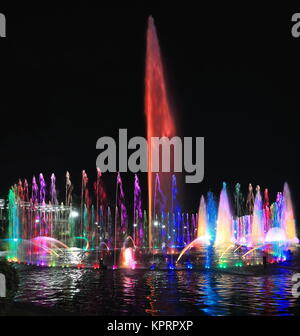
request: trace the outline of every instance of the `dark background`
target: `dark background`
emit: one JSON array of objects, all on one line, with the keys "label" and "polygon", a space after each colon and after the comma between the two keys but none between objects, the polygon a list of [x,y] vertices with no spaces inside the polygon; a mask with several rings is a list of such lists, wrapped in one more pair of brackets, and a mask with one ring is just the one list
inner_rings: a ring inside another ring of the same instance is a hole
[{"label": "dark background", "polygon": [[[291,36],[291,14],[300,11],[300,6],[289,8],[273,5],[263,9],[261,5],[212,7],[200,6],[197,1],[197,7],[188,2],[184,7],[168,3],[165,8],[142,5],[123,7],[94,7],[90,5],[56,6],[30,6],[0,7],[7,18],[7,38],[0,40],[0,66],[1,80],[0,103],[1,122],[0,131],[0,197],[6,197],[9,186],[17,181],[19,177],[30,179],[42,171],[49,182],[51,172],[56,173],[61,202],[64,197],[64,178],[66,169],[70,171],[76,194],[80,193],[81,170],[86,169],[91,181],[95,179],[95,163],[98,152],[95,148],[97,139],[102,136],[117,137],[119,128],[127,128],[130,136],[146,136],[143,101],[144,91],[145,41],[147,18],[152,13],[156,23],[165,68],[170,100],[181,136],[205,136],[205,177],[203,183],[182,185],[181,192],[184,196],[183,211],[196,211],[201,193],[206,193],[209,188],[219,194],[223,181],[227,181],[230,189],[239,181],[245,193],[249,182],[269,188],[273,202],[277,192],[282,190],[284,181],[289,182],[297,210],[300,198],[298,134],[299,124],[298,118],[300,85],[300,38],[296,39]],[[129,207],[133,196],[133,174],[122,174]],[[112,200],[114,200],[115,174],[109,173],[103,177]],[[146,174],[140,174],[145,202],[146,196]]]}]

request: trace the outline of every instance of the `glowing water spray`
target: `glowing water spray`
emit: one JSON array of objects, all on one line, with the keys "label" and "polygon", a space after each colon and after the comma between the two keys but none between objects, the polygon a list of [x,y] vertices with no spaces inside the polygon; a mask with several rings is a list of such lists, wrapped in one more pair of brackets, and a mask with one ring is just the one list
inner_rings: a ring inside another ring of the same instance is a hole
[{"label": "glowing water spray", "polygon": [[[175,135],[175,126],[171,111],[169,106],[162,62],[160,53],[160,49],[156,31],[153,18],[149,17],[148,23],[147,36],[146,62],[145,81],[145,111],[147,122],[148,157],[148,214],[149,218],[148,222],[149,228],[149,247],[153,247],[152,233],[153,217],[153,186],[154,182],[152,170],[152,149],[151,138],[154,137],[163,137],[161,136],[172,137]],[[168,179],[168,174],[164,173],[164,178]]]},{"label": "glowing water spray", "polygon": [[252,228],[251,237],[252,245],[254,246],[258,244],[261,244],[264,240],[264,225],[263,210],[262,199],[259,186],[257,186],[256,191],[255,199],[254,203],[253,216]]},{"label": "glowing water spray", "polygon": [[144,230],[143,229],[143,214],[142,207],[141,190],[138,177],[135,173],[134,184],[134,214],[133,219],[134,217],[133,224],[133,237],[135,244],[136,245],[142,247],[143,241]]},{"label": "glowing water spray", "polygon": [[293,207],[290,190],[288,184],[286,183],[285,182],[283,191],[284,201],[284,208],[283,229],[285,230],[287,237],[288,240],[293,241],[298,244],[298,239],[296,233],[296,225],[294,215]]},{"label": "glowing water spray", "polygon": [[198,217],[197,237],[198,238],[204,241],[209,242],[210,238],[208,233],[207,216],[206,205],[205,200],[203,195],[202,195],[200,200],[200,204],[199,208]]},{"label": "glowing water spray", "polygon": [[220,245],[231,243],[233,239],[232,230],[232,216],[230,208],[228,196],[225,182],[223,182],[223,187],[220,196],[218,211],[217,224],[216,238],[215,242],[215,246],[222,246]]},{"label": "glowing water spray", "polygon": [[57,195],[56,188],[56,178],[54,174],[52,174],[51,177],[51,188],[50,192],[51,196],[51,203],[54,205],[58,205]]}]

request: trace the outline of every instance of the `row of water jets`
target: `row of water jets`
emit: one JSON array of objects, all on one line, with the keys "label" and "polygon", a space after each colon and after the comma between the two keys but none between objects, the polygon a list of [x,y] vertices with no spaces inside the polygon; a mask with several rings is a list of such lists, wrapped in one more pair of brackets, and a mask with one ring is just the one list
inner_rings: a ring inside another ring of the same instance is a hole
[{"label": "row of water jets", "polygon": [[[156,174],[153,204],[153,226],[148,226],[148,215],[142,207],[142,193],[138,177],[134,176],[133,216],[129,218],[121,176],[117,174],[114,216],[108,201],[100,170],[98,168],[96,180],[93,185],[94,192],[90,193],[89,180],[85,171],[82,172],[81,199],[78,205],[73,205],[73,186],[69,172],[66,173],[65,195],[64,202],[59,204],[57,195],[55,174],[51,175],[50,193],[47,193],[47,187],[43,174],[39,175],[39,185],[33,176],[30,194],[27,180],[21,181],[10,189],[8,200],[8,238],[9,260],[38,260],[41,256],[49,255],[55,259],[61,251],[76,249],[93,253],[95,263],[103,255],[103,251],[113,251],[113,264],[132,264],[134,252],[139,249],[144,253],[161,253],[165,255],[179,253],[180,257],[190,248],[210,245],[225,249],[233,243],[247,248],[260,247],[270,243],[280,243],[284,248],[298,243],[294,214],[290,191],[287,183],[284,184],[283,192],[278,192],[276,201],[270,204],[267,188],[262,195],[258,185],[255,194],[250,183],[247,196],[244,200],[240,185],[236,183],[232,208],[225,182],[221,191],[218,204],[213,193],[209,192],[206,197],[201,196],[198,214],[181,213],[177,198],[176,177],[172,176],[170,209],[166,209],[166,196],[161,192],[159,176]],[[152,243],[149,249],[149,231],[151,230]]]}]

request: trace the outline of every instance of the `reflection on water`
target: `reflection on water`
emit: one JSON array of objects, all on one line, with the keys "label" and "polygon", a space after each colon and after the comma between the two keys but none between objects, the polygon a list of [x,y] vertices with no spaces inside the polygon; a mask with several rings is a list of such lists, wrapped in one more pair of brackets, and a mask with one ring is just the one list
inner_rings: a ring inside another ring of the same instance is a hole
[{"label": "reflection on water", "polygon": [[20,286],[16,300],[20,302],[31,302],[35,304],[62,310],[72,313],[81,314],[114,315],[197,315],[285,315],[300,314],[300,301],[292,297],[291,290],[293,284],[291,280],[292,271],[282,269],[282,273],[277,275],[249,276],[225,274],[214,272],[184,271],[152,271],[132,270],[104,271],[69,269],[32,269],[20,267]]}]

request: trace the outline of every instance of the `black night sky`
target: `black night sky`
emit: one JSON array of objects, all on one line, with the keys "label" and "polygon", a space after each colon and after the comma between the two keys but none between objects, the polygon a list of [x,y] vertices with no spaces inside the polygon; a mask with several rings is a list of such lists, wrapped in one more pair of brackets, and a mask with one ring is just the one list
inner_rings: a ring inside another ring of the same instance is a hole
[{"label": "black night sky", "polygon": [[[187,4],[185,8],[173,5],[166,8],[138,7],[95,7],[75,4],[71,7],[59,6],[0,8],[7,17],[7,38],[0,40],[1,79],[0,102],[1,119],[0,142],[1,163],[0,198],[6,197],[9,186],[21,178],[30,179],[42,171],[49,182],[51,172],[56,173],[59,189],[63,196],[65,171],[69,169],[75,188],[75,193],[79,193],[81,169],[86,169],[91,181],[95,178],[96,140],[103,135],[117,137],[119,128],[127,128],[130,136],[145,136],[144,96],[145,40],[147,17],[152,14],[156,24],[164,62],[170,101],[177,120],[180,136],[205,136],[205,177],[203,183],[183,186],[182,192],[185,196],[184,210],[196,211],[201,193],[206,193],[209,188],[218,193],[224,179],[232,190],[235,182],[240,182],[245,193],[249,182],[262,188],[269,187],[272,202],[277,191],[281,191],[284,181],[289,181],[296,208],[299,212],[300,190],[298,147],[300,76],[300,40],[291,36],[291,15],[300,8],[262,7],[193,7]],[[125,192],[129,204],[132,196],[133,174],[124,174]],[[104,178],[110,197],[114,197],[115,174],[105,174]],[[146,174],[141,176],[146,199]]]}]

